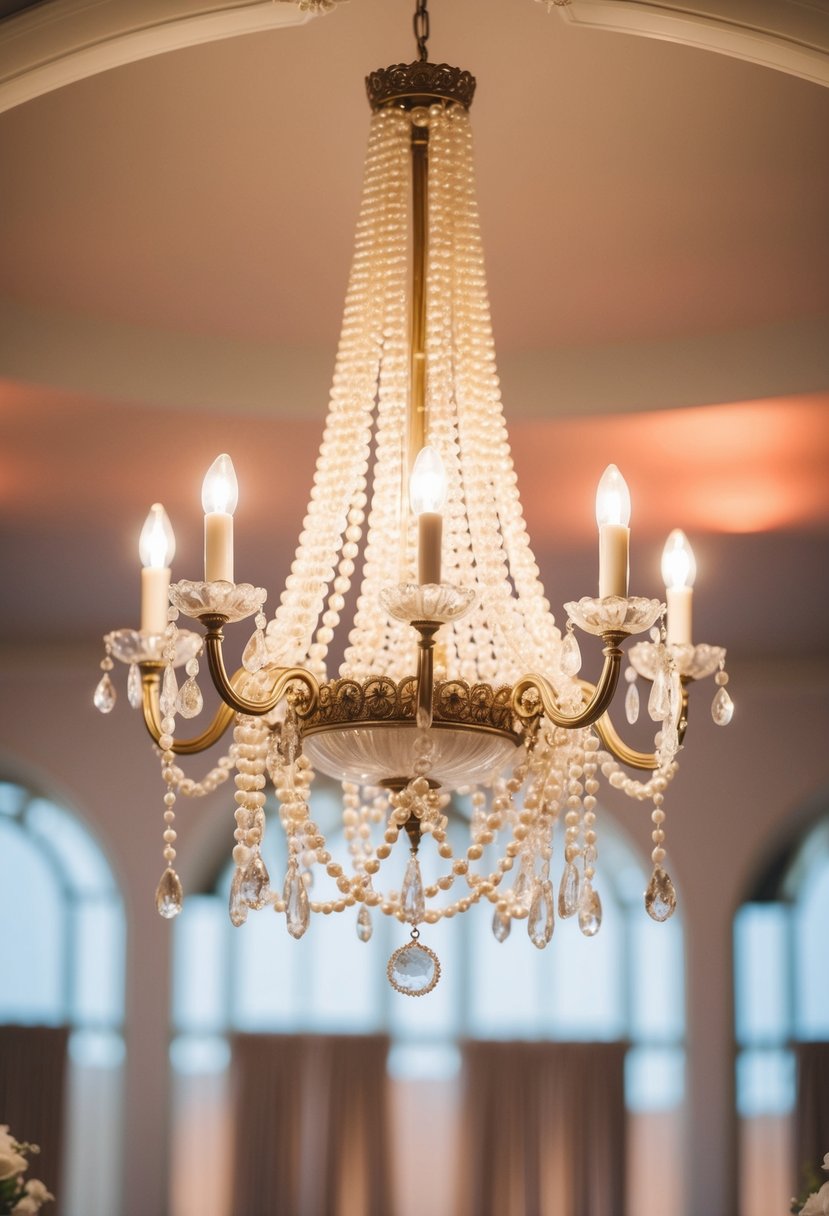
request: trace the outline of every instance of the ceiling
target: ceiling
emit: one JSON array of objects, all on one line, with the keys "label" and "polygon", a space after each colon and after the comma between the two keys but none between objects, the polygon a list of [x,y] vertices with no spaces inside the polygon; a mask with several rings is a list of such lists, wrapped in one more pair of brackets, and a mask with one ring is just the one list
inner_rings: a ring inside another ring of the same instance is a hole
[{"label": "ceiling", "polygon": [[[470,67],[480,81],[473,111],[482,224],[506,407],[530,530],[553,606],[595,589],[593,498],[597,478],[610,459],[622,466],[633,496],[633,591],[657,594],[659,549],[669,528],[684,526],[698,552],[698,629],[738,657],[829,655],[823,609],[829,586],[829,89],[780,72],[687,46],[567,25],[532,0],[433,0],[431,56]],[[268,586],[275,607],[304,511],[333,363],[359,195],[368,114],[361,80],[369,69],[413,56],[410,0],[351,0],[320,20],[157,55],[68,85],[0,114],[0,157],[5,177],[0,253],[0,502],[7,642],[92,643],[106,629],[136,622],[137,535],[151,501],[163,500],[177,530],[179,576],[199,576],[200,479],[217,451],[231,451],[242,487],[237,523],[239,576]],[[784,610],[786,595],[796,596],[797,629]]]}]

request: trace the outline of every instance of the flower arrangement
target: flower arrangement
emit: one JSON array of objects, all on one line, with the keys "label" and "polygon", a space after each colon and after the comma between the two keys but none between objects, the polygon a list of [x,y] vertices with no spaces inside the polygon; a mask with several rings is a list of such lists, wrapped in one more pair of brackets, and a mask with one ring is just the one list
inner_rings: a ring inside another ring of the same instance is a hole
[{"label": "flower arrangement", "polygon": [[20,1142],[10,1135],[8,1125],[0,1125],[0,1216],[32,1216],[39,1211],[44,1203],[55,1198],[38,1179],[23,1180],[23,1175],[29,1166],[29,1156],[40,1152],[37,1145]]},{"label": "flower arrangement", "polygon": [[[799,1216],[829,1216],[829,1180],[820,1185],[820,1176],[815,1172],[814,1179],[808,1184],[819,1187],[802,1200],[792,1198],[790,1212]],[[823,1159],[822,1167],[823,1171],[829,1171],[829,1153],[826,1153]]]}]

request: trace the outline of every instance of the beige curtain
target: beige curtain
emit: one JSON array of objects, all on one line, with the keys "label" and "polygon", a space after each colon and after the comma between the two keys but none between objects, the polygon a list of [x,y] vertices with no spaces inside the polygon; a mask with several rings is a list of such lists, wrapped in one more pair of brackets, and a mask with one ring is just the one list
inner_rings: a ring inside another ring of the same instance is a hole
[{"label": "beige curtain", "polygon": [[295,1036],[239,1034],[233,1040],[236,1123],[236,1149],[233,1192],[233,1213],[257,1216],[393,1216],[389,1158],[389,1119],[386,1066],[389,1042],[385,1036]]},{"label": "beige curtain", "polygon": [[799,1175],[802,1168],[812,1172],[818,1172],[825,1153],[829,1150],[829,1042],[803,1042],[796,1045],[797,1071],[797,1095],[795,1117],[795,1138],[796,1164]]},{"label": "beige curtain", "polygon": [[26,1176],[40,1179],[57,1197],[57,1202],[47,1209],[56,1216],[60,1210],[61,1180],[60,1176],[63,1141],[68,1028],[37,1027],[0,1025],[0,1123],[8,1124],[12,1135],[20,1141],[38,1144],[42,1152],[34,1158]]},{"label": "beige curtain", "polygon": [[470,1041],[463,1044],[463,1099],[462,1112],[464,1143],[459,1176],[460,1210],[467,1216],[624,1216],[625,1184],[624,1043],[479,1042]]}]

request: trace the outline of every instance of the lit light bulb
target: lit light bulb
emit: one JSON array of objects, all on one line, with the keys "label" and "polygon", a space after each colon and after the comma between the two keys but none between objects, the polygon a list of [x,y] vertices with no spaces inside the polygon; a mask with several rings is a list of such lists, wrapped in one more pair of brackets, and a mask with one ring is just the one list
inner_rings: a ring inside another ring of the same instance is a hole
[{"label": "lit light bulb", "polygon": [[139,541],[139,557],[144,568],[162,569],[170,566],[175,552],[175,537],[168,517],[161,503],[154,503],[141,530]]},{"label": "lit light bulb", "polygon": [[693,551],[684,533],[678,528],[669,535],[662,554],[661,566],[662,576],[666,586],[667,616],[667,643],[679,645],[692,644],[692,589],[696,574],[696,564]]},{"label": "lit light bulb", "polygon": [[238,483],[231,458],[224,452],[216,458],[205,476],[202,487],[202,505],[205,514],[220,513],[233,515],[238,502]]},{"label": "lit light bulb", "polygon": [[175,537],[168,517],[161,503],[155,503],[151,508],[140,534],[139,543],[139,555],[143,568],[141,572],[141,632],[148,634],[160,634],[164,632],[167,622],[168,591],[170,580],[170,564],[175,552]]},{"label": "lit light bulb", "polygon": [[629,489],[624,478],[615,464],[609,464],[605,470],[598,484],[596,498],[596,518],[598,526],[607,525],[629,526],[631,514],[631,503]]},{"label": "lit light bulb", "polygon": [[696,563],[693,551],[683,531],[675,528],[670,534],[663,549],[661,564],[662,578],[667,588],[693,587],[696,576]]},{"label": "lit light bulb", "polygon": [[410,500],[412,511],[418,515],[441,512],[445,504],[447,491],[446,476],[443,462],[437,448],[431,445],[422,447],[415,460],[410,479]]}]

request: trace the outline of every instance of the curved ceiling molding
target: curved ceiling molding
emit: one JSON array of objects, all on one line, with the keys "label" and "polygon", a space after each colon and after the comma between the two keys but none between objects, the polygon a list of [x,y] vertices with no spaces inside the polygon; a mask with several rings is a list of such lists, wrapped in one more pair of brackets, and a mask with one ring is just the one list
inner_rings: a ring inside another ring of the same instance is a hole
[{"label": "curved ceiling molding", "polygon": [[739,58],[795,75],[825,86],[829,85],[829,0],[702,0],[692,5],[676,0],[653,2],[634,0],[548,0],[568,22],[682,43]]},{"label": "curved ceiling molding", "polygon": [[302,2],[263,0],[52,0],[9,18],[2,24],[3,62],[0,72],[0,112],[52,90],[116,66],[191,45],[305,22],[316,5],[310,0]]}]

